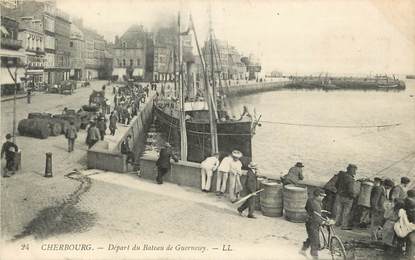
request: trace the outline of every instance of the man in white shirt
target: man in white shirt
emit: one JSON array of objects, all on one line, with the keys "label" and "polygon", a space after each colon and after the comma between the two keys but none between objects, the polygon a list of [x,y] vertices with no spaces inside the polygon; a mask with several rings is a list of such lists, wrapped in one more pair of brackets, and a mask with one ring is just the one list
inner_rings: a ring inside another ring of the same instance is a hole
[{"label": "man in white shirt", "polygon": [[214,171],[218,168],[219,164],[219,155],[220,154],[216,153],[212,156],[206,158],[201,164],[201,188],[203,192],[209,192],[211,187],[211,179]]},{"label": "man in white shirt", "polygon": [[226,190],[226,188],[228,177],[230,165],[230,163],[232,160],[232,156],[230,155],[224,158],[223,158],[217,170],[217,176],[216,191],[216,195],[218,196],[222,196]]}]

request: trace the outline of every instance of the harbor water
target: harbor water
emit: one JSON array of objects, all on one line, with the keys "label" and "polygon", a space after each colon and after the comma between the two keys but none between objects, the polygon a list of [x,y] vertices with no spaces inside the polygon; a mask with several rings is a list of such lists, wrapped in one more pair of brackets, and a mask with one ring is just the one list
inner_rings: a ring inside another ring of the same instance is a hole
[{"label": "harbor water", "polygon": [[257,115],[261,114],[262,127],[257,127],[253,142],[253,158],[260,166],[261,174],[268,177],[277,178],[288,171],[297,161],[301,161],[305,165],[304,172],[306,180],[324,182],[340,170],[344,170],[349,163],[357,164],[358,168],[357,178],[378,176],[389,177],[398,182],[401,176],[407,176],[415,180],[415,80],[406,80],[406,91],[384,91],[334,90],[330,91],[316,90],[290,90],[286,89],[233,98],[231,103],[236,117],[241,113],[244,105],[248,106],[250,113],[255,108]]}]

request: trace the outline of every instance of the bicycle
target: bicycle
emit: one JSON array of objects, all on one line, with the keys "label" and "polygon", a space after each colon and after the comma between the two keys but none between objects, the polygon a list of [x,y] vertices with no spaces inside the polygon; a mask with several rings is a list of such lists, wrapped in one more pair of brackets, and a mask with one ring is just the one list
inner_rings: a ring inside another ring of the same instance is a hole
[{"label": "bicycle", "polygon": [[346,255],[346,251],[343,243],[339,237],[337,236],[333,227],[335,222],[329,218],[330,212],[322,210],[322,214],[326,216],[319,215],[317,212],[313,212],[324,220],[323,224],[321,225],[319,229],[320,245],[319,250],[327,249],[329,250],[333,260],[337,259],[341,259],[345,260],[347,259]]}]

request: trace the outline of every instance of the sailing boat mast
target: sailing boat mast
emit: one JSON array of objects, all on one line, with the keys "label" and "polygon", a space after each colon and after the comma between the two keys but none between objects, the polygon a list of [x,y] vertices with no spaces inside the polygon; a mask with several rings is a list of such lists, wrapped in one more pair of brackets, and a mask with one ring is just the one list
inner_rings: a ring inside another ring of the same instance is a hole
[{"label": "sailing boat mast", "polygon": [[180,32],[181,28],[180,12],[179,10],[178,17],[178,51],[179,73],[178,77],[179,97],[179,103],[180,107],[179,111],[180,115],[179,117],[180,121],[180,136],[181,144],[180,148],[181,156],[181,160],[187,161],[187,144],[186,123],[185,118],[184,99],[184,95],[183,72],[183,59],[182,55],[183,49],[182,51],[181,30]]},{"label": "sailing boat mast", "polygon": [[217,98],[216,89],[214,66],[214,60],[213,56],[214,52],[213,43],[213,35],[212,16],[211,3],[209,2],[208,12],[209,18],[209,22],[210,44],[210,48],[211,68],[212,86],[211,90],[213,91],[208,91],[208,94],[209,100],[212,104],[213,105],[209,107],[209,114],[211,138],[212,154],[217,153],[218,151],[217,125],[217,117],[218,119],[217,110],[217,106],[216,108],[217,103],[216,98]]},{"label": "sailing boat mast", "polygon": [[213,103],[213,99],[210,97],[212,96],[211,89],[209,86],[208,73],[206,64],[200,48],[198,40],[196,31],[192,17],[190,15],[191,27],[194,33],[194,36],[197,49],[201,62],[205,89],[205,93],[206,101],[208,105],[209,113],[210,132],[211,138],[211,153],[213,154],[218,152],[217,128],[217,124],[216,122],[217,118],[216,109],[216,103]]}]

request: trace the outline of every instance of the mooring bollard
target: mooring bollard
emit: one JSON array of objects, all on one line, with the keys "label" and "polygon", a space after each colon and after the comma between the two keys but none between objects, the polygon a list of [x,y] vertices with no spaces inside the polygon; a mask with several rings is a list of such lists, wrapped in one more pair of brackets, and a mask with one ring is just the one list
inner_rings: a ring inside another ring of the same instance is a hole
[{"label": "mooring bollard", "polygon": [[44,177],[53,177],[52,170],[52,153],[48,152],[50,153],[46,153],[46,158],[45,173]]}]

